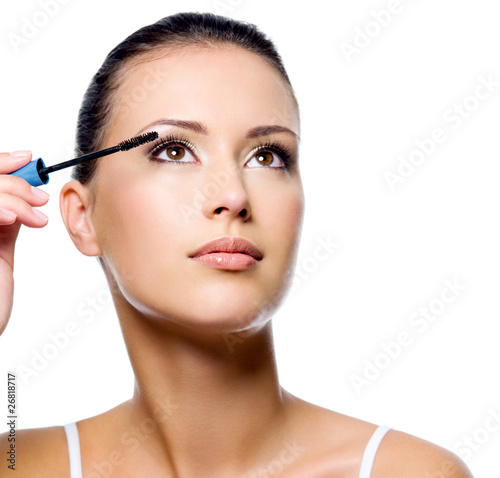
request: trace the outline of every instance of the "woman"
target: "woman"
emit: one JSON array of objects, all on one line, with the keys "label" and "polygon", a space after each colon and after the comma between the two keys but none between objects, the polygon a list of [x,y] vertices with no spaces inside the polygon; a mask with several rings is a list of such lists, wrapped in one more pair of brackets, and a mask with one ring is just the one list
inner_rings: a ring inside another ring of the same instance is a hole
[{"label": "woman", "polygon": [[[321,477],[472,476],[463,463],[450,452],[415,437],[330,411],[296,398],[279,385],[273,348],[271,316],[285,295],[290,282],[300,234],[304,203],[298,164],[299,114],[293,90],[274,46],[255,27],[213,15],[178,14],[139,30],[114,49],[94,78],[85,96],[78,123],[77,146],[79,154],[100,149],[150,130],[159,132],[160,141],[75,168],[74,179],[63,187],[60,198],[61,213],[69,235],[80,252],[99,259],[110,287],[137,382],[132,399],[103,414],[68,426],[18,432],[18,476],[65,476],[103,477],[250,477],[254,476]],[[42,227],[48,222],[35,209],[49,199],[21,179],[4,175],[30,161],[29,153],[0,156],[1,179],[2,284],[12,284],[12,255],[19,226]],[[12,286],[3,289],[3,324],[9,315]],[[9,447],[6,434],[1,440],[2,452]]]}]

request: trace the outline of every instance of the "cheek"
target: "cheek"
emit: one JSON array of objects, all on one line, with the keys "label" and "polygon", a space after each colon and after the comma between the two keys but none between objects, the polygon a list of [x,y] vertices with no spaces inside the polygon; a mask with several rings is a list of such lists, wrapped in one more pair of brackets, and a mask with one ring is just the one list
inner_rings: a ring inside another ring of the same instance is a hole
[{"label": "cheek", "polygon": [[252,211],[261,233],[265,238],[266,247],[270,252],[276,267],[284,274],[288,268],[293,266],[296,252],[298,246],[303,219],[304,209],[304,195],[299,177],[283,184],[265,185],[257,190],[252,205]]},{"label": "cheek", "polygon": [[284,184],[276,186],[264,184],[260,191],[255,194],[256,198],[254,202],[253,208],[257,222],[265,222],[266,230],[271,234],[282,238],[288,242],[294,242],[302,224],[304,208],[304,197],[301,183],[299,179]]},{"label": "cheek", "polygon": [[252,210],[252,220],[237,229],[239,234],[251,236],[264,250],[268,260],[258,272],[225,281],[217,274],[196,269],[189,264],[186,256],[201,237],[212,237],[218,229],[217,225],[202,215],[204,193],[210,198],[205,175],[193,173],[192,169],[180,167],[168,174],[160,168],[151,168],[153,173],[137,171],[128,174],[124,171],[114,171],[101,181],[107,186],[97,191],[94,224],[104,258],[123,296],[138,309],[152,314],[162,310],[172,316],[195,316],[207,322],[212,315],[219,318],[221,307],[231,316],[251,317],[249,310],[260,309],[270,300],[279,299],[288,282],[287,278],[293,266],[301,228],[304,204],[300,178],[284,178],[256,175],[246,184],[248,197]]},{"label": "cheek", "polygon": [[152,168],[153,174],[148,174],[138,171],[129,174],[125,171],[118,171],[102,180],[102,184],[106,184],[106,189],[98,189],[94,218],[98,239],[106,261],[119,277],[130,278],[140,276],[147,257],[155,257],[164,264],[175,259],[175,255],[168,252],[180,245],[183,230],[186,226],[186,222],[182,220],[182,212],[189,203],[190,195],[181,178],[159,174]]}]

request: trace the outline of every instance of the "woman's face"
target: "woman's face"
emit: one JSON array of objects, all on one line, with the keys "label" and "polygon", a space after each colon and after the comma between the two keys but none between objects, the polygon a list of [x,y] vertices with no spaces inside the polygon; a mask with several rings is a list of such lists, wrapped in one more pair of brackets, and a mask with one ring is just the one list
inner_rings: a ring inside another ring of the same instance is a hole
[{"label": "woman's face", "polygon": [[[257,55],[236,47],[210,48],[184,49],[130,68],[115,97],[117,112],[106,136],[104,148],[147,131],[157,131],[163,144],[155,147],[156,142],[100,160],[95,187],[95,201],[90,216],[107,273],[113,283],[118,307],[132,308],[151,318],[173,321],[198,330],[237,331],[262,323],[284,295],[295,260],[303,213],[303,192],[297,163],[299,124],[298,112],[287,87],[277,72]],[[243,238],[255,246],[256,251],[237,242],[233,238]],[[220,241],[204,251],[202,245],[220,237]]]}]

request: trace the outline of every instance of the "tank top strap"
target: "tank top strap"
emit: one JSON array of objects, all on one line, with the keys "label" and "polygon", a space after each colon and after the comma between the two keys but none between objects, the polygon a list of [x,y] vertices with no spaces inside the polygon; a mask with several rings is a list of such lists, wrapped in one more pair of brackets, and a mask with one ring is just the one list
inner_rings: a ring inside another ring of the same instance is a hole
[{"label": "tank top strap", "polygon": [[359,478],[370,478],[373,465],[376,454],[379,447],[380,443],[385,435],[392,428],[385,426],[379,426],[374,432],[371,437],[364,451],[360,471]]},{"label": "tank top strap", "polygon": [[64,427],[66,434],[67,441],[69,454],[70,468],[70,478],[82,478],[82,474],[81,457],[79,437],[77,425],[73,422],[65,425]]},{"label": "tank top strap", "polygon": [[[82,474],[81,457],[78,431],[75,421],[64,426],[66,434],[68,446],[70,466],[70,478],[83,478]],[[375,457],[380,444],[386,433],[392,429],[386,426],[379,426],[372,435],[364,451],[360,471],[359,478],[370,478]]]}]

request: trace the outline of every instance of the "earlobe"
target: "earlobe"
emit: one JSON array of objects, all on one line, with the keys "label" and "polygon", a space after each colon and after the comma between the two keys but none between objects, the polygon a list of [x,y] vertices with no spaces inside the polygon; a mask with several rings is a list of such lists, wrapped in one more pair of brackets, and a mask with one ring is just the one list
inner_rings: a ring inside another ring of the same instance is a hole
[{"label": "earlobe", "polygon": [[98,243],[92,224],[90,213],[90,192],[89,188],[78,181],[72,180],[64,185],[61,190],[60,197],[60,209],[63,221],[68,232],[74,244],[81,253],[88,256],[101,256],[102,252]]}]

